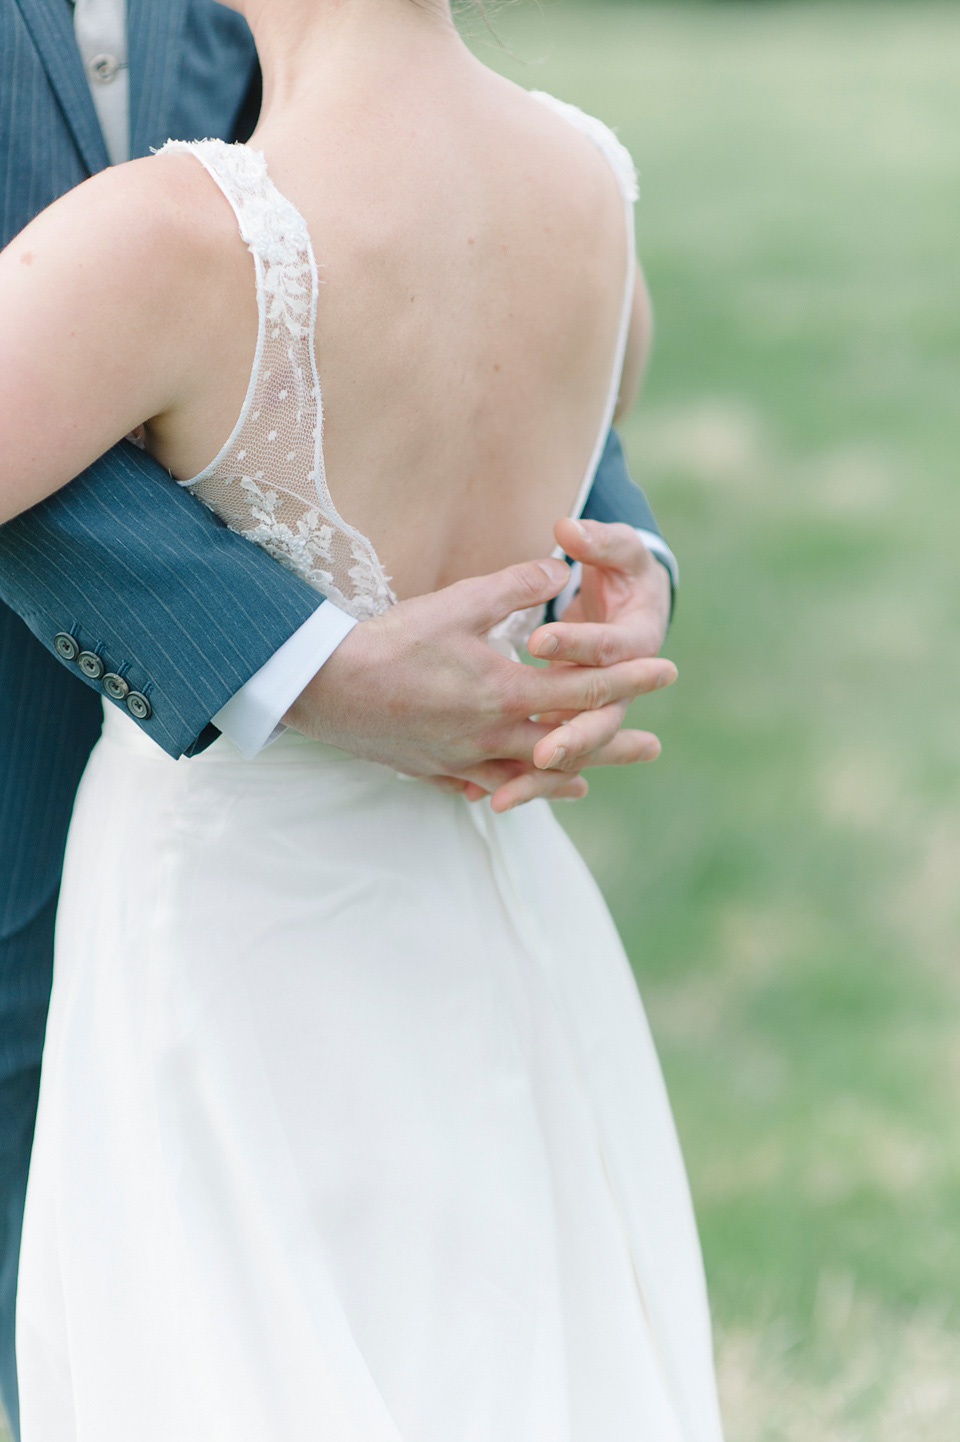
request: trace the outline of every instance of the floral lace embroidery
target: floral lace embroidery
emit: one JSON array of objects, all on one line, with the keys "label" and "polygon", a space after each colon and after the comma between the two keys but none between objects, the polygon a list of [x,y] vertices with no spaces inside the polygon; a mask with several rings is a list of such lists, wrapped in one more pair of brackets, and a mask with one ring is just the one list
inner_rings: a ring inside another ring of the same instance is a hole
[{"label": "floral lace embroidery", "polygon": [[235,210],[242,236],[255,261],[260,327],[258,346],[245,403],[234,431],[216,459],[201,474],[183,483],[234,529],[242,533],[359,620],[383,613],[397,601],[371,542],[339,516],[327,486],[322,444],[322,395],[314,357],[318,276],[308,229],[302,216],[270,181],[264,155],[246,146],[205,141],[189,144],[170,142],[163,151],[187,151],[203,164]]}]

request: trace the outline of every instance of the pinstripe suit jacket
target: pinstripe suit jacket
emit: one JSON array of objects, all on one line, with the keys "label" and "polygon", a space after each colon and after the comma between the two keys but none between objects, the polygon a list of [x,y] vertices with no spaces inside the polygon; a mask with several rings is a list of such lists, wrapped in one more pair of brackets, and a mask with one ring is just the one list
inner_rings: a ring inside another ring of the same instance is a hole
[{"label": "pinstripe suit jacket", "polygon": [[[101,689],[57,656],[53,642],[58,633],[73,634],[83,648],[101,652],[108,670],[123,670],[132,687],[148,695],[153,714],[143,727],[171,755],[189,754],[210,737],[209,719],[309,616],[319,602],[314,592],[255,547],[228,531],[139,452],[122,444],[54,498],[0,529],[0,941],[22,928],[56,891],[67,824],[80,773],[99,730]],[[40,210],[109,161],[73,36],[71,8],[66,0],[0,0],[0,240],[4,245]],[[242,19],[209,0],[128,0],[132,149],[139,156],[168,138],[235,134],[257,79],[252,42]],[[612,436],[585,514],[598,519],[621,519],[656,530],[646,501],[627,475],[617,440]]]}]

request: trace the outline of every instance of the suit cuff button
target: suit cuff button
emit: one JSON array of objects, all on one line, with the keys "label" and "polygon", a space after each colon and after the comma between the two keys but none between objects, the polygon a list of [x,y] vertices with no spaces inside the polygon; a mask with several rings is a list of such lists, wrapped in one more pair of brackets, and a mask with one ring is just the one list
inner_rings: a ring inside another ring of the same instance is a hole
[{"label": "suit cuff button", "polygon": [[130,687],[127,681],[117,673],[108,673],[102,677],[103,688],[108,697],[117,702],[124,702],[130,694]]},{"label": "suit cuff button", "polygon": [[78,643],[72,635],[65,633],[58,633],[53,640],[54,647],[59,656],[69,662],[75,661],[80,653],[80,648]]},{"label": "suit cuff button", "polygon": [[101,658],[96,653],[89,651],[82,651],[77,658],[78,667],[85,676],[92,680],[98,680],[104,675],[106,668]]},{"label": "suit cuff button", "polygon": [[152,707],[146,696],[136,691],[132,691],[125,697],[125,705],[130,714],[138,721],[148,721],[152,715]]}]

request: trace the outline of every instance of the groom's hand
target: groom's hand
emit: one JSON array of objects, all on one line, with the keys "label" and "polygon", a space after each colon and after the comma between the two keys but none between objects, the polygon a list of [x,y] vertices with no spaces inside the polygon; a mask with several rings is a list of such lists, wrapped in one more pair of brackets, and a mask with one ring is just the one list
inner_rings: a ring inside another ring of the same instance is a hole
[{"label": "groom's hand", "polygon": [[582,795],[586,786],[578,775],[536,770],[533,763],[534,747],[555,728],[529,718],[545,714],[607,711],[671,681],[676,674],[670,662],[635,656],[598,665],[581,664],[543,668],[524,667],[496,652],[484,638],[492,627],[512,612],[545,603],[558,595],[569,578],[569,567],[550,559],[516,565],[493,575],[462,581],[438,592],[404,601],[383,615],[355,627],[294,704],[284,721],[304,734],[405,773],[426,778],[444,778],[461,787],[468,782],[489,792],[526,776],[532,795]]}]

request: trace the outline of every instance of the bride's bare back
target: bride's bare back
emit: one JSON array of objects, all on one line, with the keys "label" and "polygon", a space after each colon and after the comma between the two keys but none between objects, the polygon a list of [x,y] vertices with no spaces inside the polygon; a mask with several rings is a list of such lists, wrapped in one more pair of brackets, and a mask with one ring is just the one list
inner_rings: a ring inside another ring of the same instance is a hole
[{"label": "bride's bare back", "polygon": [[[319,268],[316,356],[323,393],[325,461],[332,499],[345,519],[371,539],[401,598],[549,551],[554,519],[572,508],[591,457],[607,400],[618,343],[628,262],[623,196],[609,164],[587,138],[556,113],[480,65],[456,41],[437,54],[427,45],[350,73],[349,61],[308,104],[271,109],[251,143],[265,154],[271,179],[306,220]],[[162,157],[210,225],[223,226],[217,308],[224,321],[211,330],[207,380],[148,432],[151,447],[179,479],[192,477],[212,460],[230,433],[244,400],[258,332],[252,263],[227,206],[190,157]]]}]

